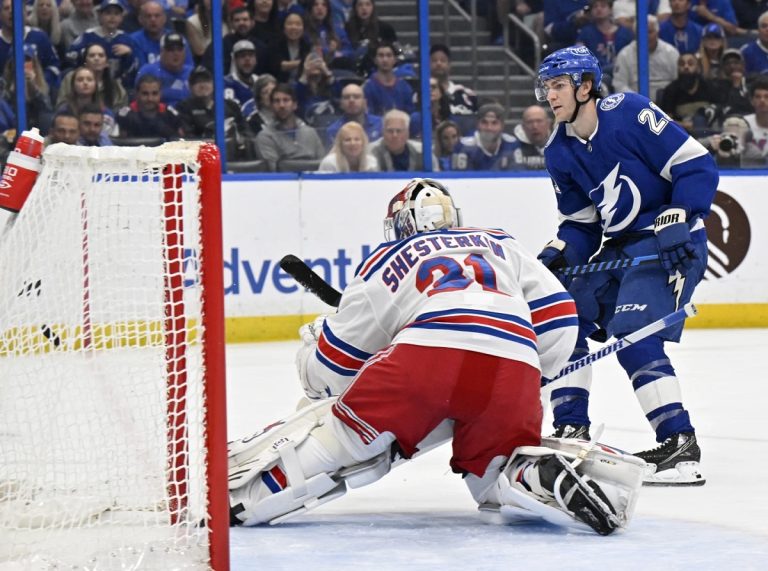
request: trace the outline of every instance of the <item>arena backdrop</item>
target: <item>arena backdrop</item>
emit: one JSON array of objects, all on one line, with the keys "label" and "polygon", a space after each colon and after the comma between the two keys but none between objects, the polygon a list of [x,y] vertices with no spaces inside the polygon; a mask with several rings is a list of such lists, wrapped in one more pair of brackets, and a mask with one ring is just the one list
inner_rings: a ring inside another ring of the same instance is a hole
[{"label": "arena backdrop", "polygon": [[[269,340],[296,337],[297,328],[315,314],[333,310],[296,285],[277,265],[282,256],[291,252],[309,262],[317,272],[338,289],[343,289],[353,276],[356,267],[383,239],[383,221],[389,199],[408,182],[408,178],[341,179],[310,176],[287,179],[246,180],[228,177],[223,186],[225,285],[228,341]],[[723,176],[711,215],[707,218],[710,257],[705,281],[699,286],[693,299],[701,313],[689,322],[688,327],[768,327],[768,242],[765,223],[760,223],[768,209],[768,192],[764,176]],[[556,234],[557,219],[554,193],[547,177],[453,178],[445,180],[461,209],[465,226],[503,228],[535,253]]]}]

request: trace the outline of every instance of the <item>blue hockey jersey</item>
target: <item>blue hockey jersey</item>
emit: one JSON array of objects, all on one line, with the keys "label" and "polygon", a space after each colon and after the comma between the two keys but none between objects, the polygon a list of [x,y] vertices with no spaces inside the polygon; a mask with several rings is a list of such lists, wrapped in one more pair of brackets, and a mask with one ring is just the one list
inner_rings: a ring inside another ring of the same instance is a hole
[{"label": "blue hockey jersey", "polygon": [[692,231],[703,227],[702,218],[708,214],[718,183],[718,174],[714,161],[707,150],[646,97],[632,93],[618,93],[597,101],[598,125],[589,140],[583,140],[575,134],[570,124],[560,122],[545,149],[546,166],[554,182],[561,221],[557,236],[574,249],[581,259],[586,260],[598,249],[603,235],[612,238],[631,233],[652,232],[654,219],[665,206],[674,205],[689,208]]}]

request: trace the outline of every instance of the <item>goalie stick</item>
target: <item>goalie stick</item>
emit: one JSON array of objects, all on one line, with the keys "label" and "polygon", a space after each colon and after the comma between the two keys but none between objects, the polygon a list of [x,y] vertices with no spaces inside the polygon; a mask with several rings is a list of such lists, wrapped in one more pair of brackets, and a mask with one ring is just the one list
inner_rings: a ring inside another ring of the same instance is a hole
[{"label": "goalie stick", "polygon": [[612,343],[608,344],[585,356],[570,363],[551,379],[542,379],[542,387],[554,381],[596,361],[621,350],[641,340],[697,314],[697,310],[693,303],[688,303],[682,308]]},{"label": "goalie stick", "polygon": [[302,260],[294,255],[290,254],[285,256],[279,261],[279,266],[287,273],[293,277],[296,282],[315,295],[323,302],[333,307],[338,307],[342,294],[334,288],[315,272]]},{"label": "goalie stick", "polygon": [[633,267],[644,264],[655,263],[659,261],[659,256],[655,254],[651,255],[620,259],[610,261],[590,263],[561,268],[556,273],[566,275],[564,276],[581,275],[595,272],[612,270],[617,269],[624,269],[628,267]]}]

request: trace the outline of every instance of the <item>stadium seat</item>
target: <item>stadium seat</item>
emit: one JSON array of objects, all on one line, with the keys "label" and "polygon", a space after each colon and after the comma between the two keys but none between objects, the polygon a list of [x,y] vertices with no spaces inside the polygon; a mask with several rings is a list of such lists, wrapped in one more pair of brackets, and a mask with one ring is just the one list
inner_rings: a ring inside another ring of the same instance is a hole
[{"label": "stadium seat", "polygon": [[269,163],[265,160],[260,159],[258,160],[228,161],[226,167],[226,172],[230,174],[237,173],[246,173],[269,172]]},{"label": "stadium seat", "polygon": [[310,159],[284,159],[277,162],[277,172],[299,172],[303,171],[308,172],[312,172],[316,171],[320,164],[320,160]]},{"label": "stadium seat", "polygon": [[138,146],[146,146],[151,147],[160,145],[164,143],[165,139],[161,137],[113,137],[111,140],[115,146],[129,146],[133,147]]}]

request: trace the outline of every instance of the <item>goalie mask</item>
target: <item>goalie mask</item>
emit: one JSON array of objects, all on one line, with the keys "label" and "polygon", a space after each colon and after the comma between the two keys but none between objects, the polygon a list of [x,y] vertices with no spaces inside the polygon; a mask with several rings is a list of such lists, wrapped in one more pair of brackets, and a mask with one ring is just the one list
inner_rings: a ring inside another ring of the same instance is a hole
[{"label": "goalie mask", "polygon": [[457,227],[461,225],[460,209],[456,208],[448,190],[440,183],[432,179],[414,179],[390,201],[384,223],[385,237],[387,241],[404,239],[417,233]]}]

